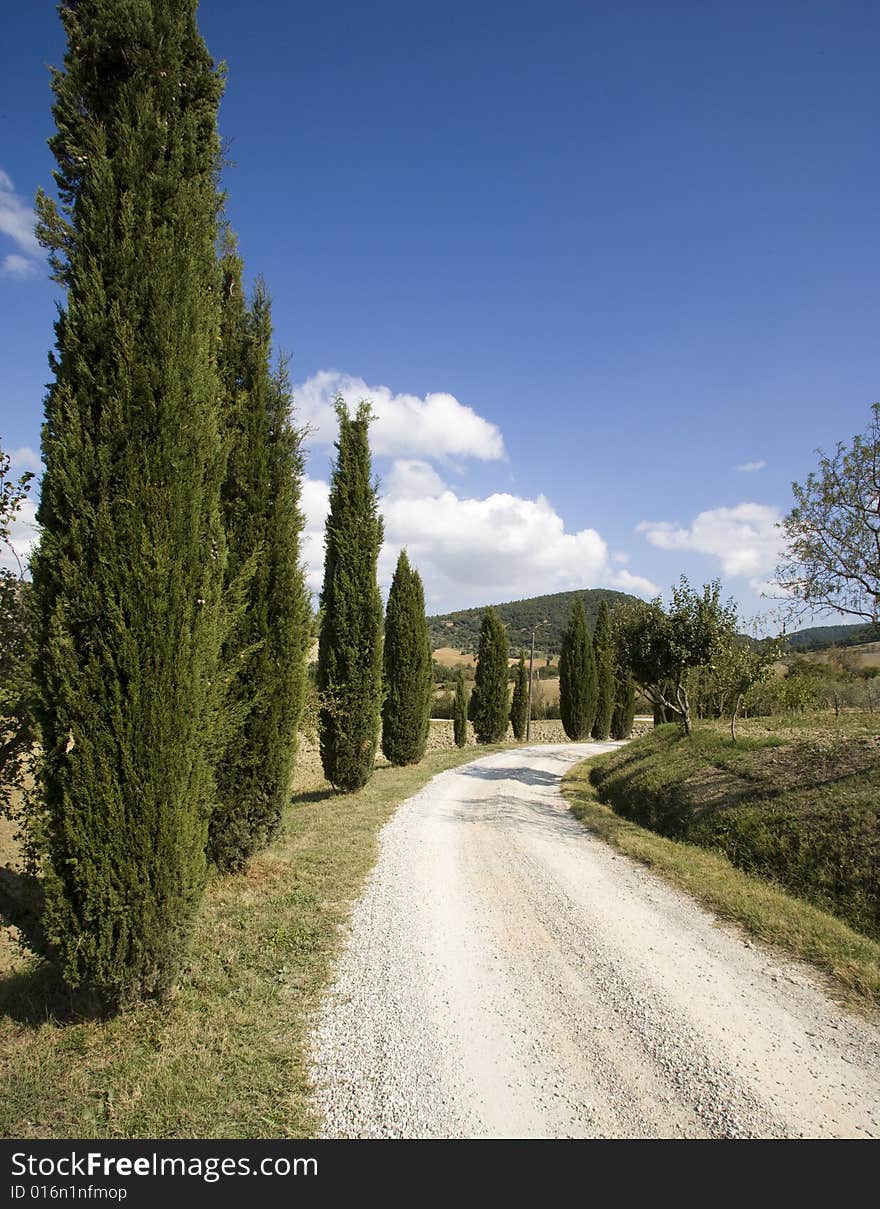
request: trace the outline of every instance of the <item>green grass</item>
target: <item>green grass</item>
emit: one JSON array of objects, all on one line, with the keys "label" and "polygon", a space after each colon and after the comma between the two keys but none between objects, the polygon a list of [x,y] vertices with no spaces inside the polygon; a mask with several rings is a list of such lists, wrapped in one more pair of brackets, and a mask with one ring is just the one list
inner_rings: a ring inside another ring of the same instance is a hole
[{"label": "green grass", "polygon": [[741,869],[774,882],[876,940],[880,938],[880,737],[875,730],[879,721],[869,715],[851,715],[835,720],[827,715],[807,715],[795,721],[749,723],[735,745],[720,724],[701,723],[687,740],[674,725],[662,727],[596,766],[592,775],[599,799],[624,816],[663,835],[719,851]]},{"label": "green grass", "polygon": [[64,1001],[47,968],[9,948],[0,957],[0,1049],[0,1137],[189,1138],[238,1137],[290,1138],[314,1136],[317,1123],[310,1114],[305,1046],[310,1017],[329,978],[351,907],[377,854],[377,833],[397,805],[439,772],[499,749],[492,747],[432,752],[415,768],[379,768],[361,792],[339,797],[321,785],[293,800],[279,838],[243,875],[212,880],[203,902],[189,965],[176,996],[166,1004],[146,1004],[107,1020],[65,1020]]},{"label": "green grass", "polygon": [[589,830],[628,856],[638,860],[712,909],[717,916],[741,925],[755,937],[812,964],[829,977],[829,989],[851,1005],[874,1010],[880,1003],[880,944],[849,927],[845,922],[785,892],[782,888],[738,870],[725,856],[686,842],[667,839],[619,815],[599,801],[590,773],[613,762],[618,752],[579,764],[563,778],[562,789],[573,813]]}]

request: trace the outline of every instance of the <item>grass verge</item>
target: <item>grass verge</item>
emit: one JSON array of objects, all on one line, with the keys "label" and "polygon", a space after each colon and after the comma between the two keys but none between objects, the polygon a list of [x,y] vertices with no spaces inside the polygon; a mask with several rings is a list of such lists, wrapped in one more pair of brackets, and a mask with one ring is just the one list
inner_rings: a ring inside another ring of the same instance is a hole
[{"label": "grass verge", "polygon": [[323,782],[294,798],[278,840],[241,875],[211,881],[203,901],[189,965],[176,996],[166,1004],[146,1004],[108,1020],[66,1020],[48,969],[7,946],[0,976],[0,1136],[20,1138],[293,1138],[314,1136],[317,1123],[309,1112],[306,1043],[310,1020],[344,937],[341,929],[377,855],[377,833],[399,803],[420,789],[433,775],[499,749],[497,747],[430,752],[417,767],[379,769],[360,793],[337,797]]},{"label": "grass verge", "polygon": [[614,758],[616,752],[580,763],[564,777],[561,788],[573,813],[588,829],[626,855],[646,865],[714,911],[721,918],[738,923],[757,938],[817,967],[833,980],[829,988],[852,1005],[871,1010],[880,1004],[880,944],[857,932],[837,918],[787,894],[775,886],[736,869],[725,857],[687,842],[670,840],[618,815],[600,802],[589,775],[594,767]]}]

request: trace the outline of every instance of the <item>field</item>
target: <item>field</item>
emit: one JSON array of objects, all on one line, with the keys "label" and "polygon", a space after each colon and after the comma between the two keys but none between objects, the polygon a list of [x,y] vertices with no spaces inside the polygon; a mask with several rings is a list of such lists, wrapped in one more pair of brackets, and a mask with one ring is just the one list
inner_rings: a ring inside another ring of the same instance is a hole
[{"label": "field", "polygon": [[[463,653],[457,648],[447,646],[435,649],[432,653],[433,659],[443,667],[455,668],[460,665],[465,668],[476,668],[476,655],[472,653]],[[536,655],[534,661],[534,668],[539,669],[546,666],[547,660],[545,656]],[[518,654],[509,656],[508,664],[513,667],[518,661]],[[528,662],[528,650],[526,656]]]}]

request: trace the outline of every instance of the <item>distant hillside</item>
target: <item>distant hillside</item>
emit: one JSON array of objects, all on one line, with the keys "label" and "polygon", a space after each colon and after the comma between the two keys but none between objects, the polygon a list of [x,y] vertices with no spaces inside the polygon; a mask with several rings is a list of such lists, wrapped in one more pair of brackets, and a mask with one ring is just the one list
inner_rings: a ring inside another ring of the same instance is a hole
[{"label": "distant hillside", "polygon": [[[629,594],[606,589],[563,592],[495,605],[496,611],[507,628],[512,651],[529,645],[532,626],[538,626],[536,634],[536,649],[551,654],[558,654],[563,633],[568,621],[572,603],[577,596],[582,596],[588,623],[591,629],[595,628],[600,603],[604,599],[612,610],[617,603],[636,599]],[[428,623],[432,648],[449,647],[464,651],[475,651],[479,640],[479,633],[485,606],[428,617]]]},{"label": "distant hillside", "polygon": [[834,646],[851,646],[880,640],[880,626],[862,623],[822,626],[803,629],[788,636],[788,646],[799,651],[815,651]]}]

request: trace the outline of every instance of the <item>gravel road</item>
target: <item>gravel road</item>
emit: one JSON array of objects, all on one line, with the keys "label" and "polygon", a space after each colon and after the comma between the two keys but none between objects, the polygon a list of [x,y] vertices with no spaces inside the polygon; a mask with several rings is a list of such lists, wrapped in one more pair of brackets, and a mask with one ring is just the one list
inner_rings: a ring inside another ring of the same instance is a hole
[{"label": "gravel road", "polygon": [[382,832],[380,858],[353,915],[348,943],[312,1035],[312,1072],[316,1101],[327,1137],[615,1137],[880,1137],[880,1029],[845,1012],[826,996],[809,970],[748,941],[683,895],[586,832],[567,811],[559,790],[559,778],[574,763],[611,745],[569,744],[508,750],[439,775],[399,808]]}]

